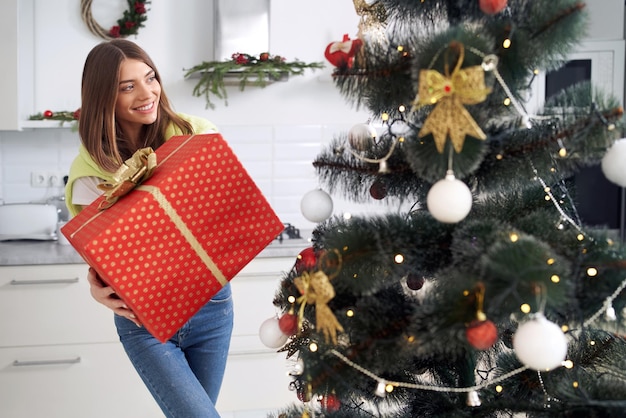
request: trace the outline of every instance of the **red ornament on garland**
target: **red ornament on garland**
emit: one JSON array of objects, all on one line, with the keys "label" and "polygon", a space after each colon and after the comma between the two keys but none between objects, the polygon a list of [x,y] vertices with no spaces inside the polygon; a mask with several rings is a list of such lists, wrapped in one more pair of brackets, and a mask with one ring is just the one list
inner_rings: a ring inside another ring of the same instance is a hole
[{"label": "red ornament on garland", "polygon": [[297,274],[300,274],[305,271],[309,271],[314,269],[317,264],[317,255],[312,246],[301,251],[296,258],[295,267]]},{"label": "red ornament on garland", "polygon": [[336,67],[345,68],[352,68],[354,57],[362,45],[362,41],[359,39],[350,40],[348,34],[344,34],[342,42],[332,42],[326,47],[324,55],[329,62]]},{"label": "red ornament on garland", "polygon": [[494,323],[489,320],[473,320],[466,330],[466,339],[471,346],[479,350],[486,350],[492,347],[498,339],[498,332]]},{"label": "red ornament on garland", "polygon": [[507,7],[507,0],[479,0],[479,6],[481,10],[486,14],[493,15],[499,13]]},{"label": "red ornament on garland", "polygon": [[298,331],[298,317],[294,314],[293,309],[281,316],[279,320],[279,327],[281,331],[286,335],[290,336],[295,335]]},{"label": "red ornament on garland", "polygon": [[48,119],[53,117],[54,114],[53,113],[51,110],[45,110],[43,113],[44,118]]},{"label": "red ornament on garland", "polygon": [[323,409],[329,412],[335,412],[339,410],[341,404],[337,396],[333,393],[332,393],[321,397],[320,402],[322,406]]}]

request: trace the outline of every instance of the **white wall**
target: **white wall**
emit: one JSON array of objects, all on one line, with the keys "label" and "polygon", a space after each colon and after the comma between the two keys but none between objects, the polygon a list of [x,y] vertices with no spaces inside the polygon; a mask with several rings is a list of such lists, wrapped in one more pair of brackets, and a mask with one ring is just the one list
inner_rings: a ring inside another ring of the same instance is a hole
[{"label": "white wall", "polygon": [[[283,220],[305,230],[315,226],[302,217],[299,207],[301,195],[318,185],[311,162],[333,135],[367,119],[367,114],[352,107],[336,90],[331,80],[331,67],[291,78],[287,83],[276,83],[265,88],[250,87],[241,93],[237,87],[229,87],[229,106],[216,99],[216,110],[205,109],[205,100],[191,95],[195,80],[183,80],[184,69],[205,60],[213,60],[212,0],[155,1],[149,5],[148,21],[136,37],[130,37],[146,49],[157,64],[164,80],[164,87],[178,111],[201,115],[215,122]],[[81,19],[78,0],[27,0],[34,2],[34,95],[31,113],[53,110],[74,110],[80,106],[80,80],[84,58],[90,49],[101,41],[89,32]],[[325,61],[323,52],[327,44],[340,39],[344,33],[356,35],[358,19],[351,0],[271,0],[270,52],[306,62]],[[70,129],[29,129],[19,132],[0,132],[0,203],[35,201],[57,194],[60,190],[49,190],[30,187],[30,173],[34,170],[67,171],[78,146],[78,135]],[[622,39],[624,7],[622,0],[586,0],[592,18],[589,39]],[[127,6],[126,0],[93,1],[92,12],[97,22],[106,27],[111,26]],[[365,207],[353,205],[334,195],[336,212],[379,209],[382,205],[377,202]],[[232,51],[256,54],[261,51]]]},{"label": "white wall", "polygon": [[[212,18],[212,2],[205,0],[182,0],[177,2],[153,1],[148,7],[148,20],[134,40],[147,50],[159,68],[168,94],[178,111],[204,116],[216,123],[250,173],[273,205],[281,219],[303,229],[309,229],[314,225],[303,218],[299,208],[300,196],[318,185],[311,162],[322,147],[333,135],[367,119],[367,115],[348,104],[335,88],[330,77],[331,67],[315,71],[308,70],[303,76],[292,77],[288,82],[275,83],[264,88],[248,87],[242,92],[235,86],[229,88],[228,106],[215,97],[215,110],[206,109],[204,98],[192,97],[192,91],[195,81],[183,79],[184,69],[206,60],[213,60]],[[102,41],[90,33],[82,21],[78,2],[74,0],[32,0],[34,4],[35,69],[32,114],[46,110],[73,110],[80,107],[80,81],[84,59],[91,48]],[[270,52],[290,59],[299,59],[306,62],[325,62],[323,51],[328,43],[341,39],[344,33],[356,34],[358,19],[351,1],[321,0],[313,4],[303,0],[271,0]],[[0,132],[0,197],[5,203],[37,201],[55,194],[60,190],[49,190],[30,187],[30,173],[34,170],[57,170],[66,172],[76,152],[79,137],[70,128],[58,129],[26,129],[20,132]],[[104,2],[93,2],[92,10],[95,20],[104,27],[111,26],[127,6],[126,0],[112,0]],[[336,197],[336,214],[350,206]],[[232,51],[256,54],[262,51]]]}]

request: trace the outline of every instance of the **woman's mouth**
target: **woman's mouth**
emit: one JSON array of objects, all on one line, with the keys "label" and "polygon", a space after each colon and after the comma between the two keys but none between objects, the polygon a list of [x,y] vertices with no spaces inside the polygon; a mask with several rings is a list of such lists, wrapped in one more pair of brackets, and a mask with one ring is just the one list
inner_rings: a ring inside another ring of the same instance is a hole
[{"label": "woman's mouth", "polygon": [[134,108],[134,110],[142,112],[148,111],[152,110],[154,106],[154,102],[152,102],[148,104],[140,107]]}]

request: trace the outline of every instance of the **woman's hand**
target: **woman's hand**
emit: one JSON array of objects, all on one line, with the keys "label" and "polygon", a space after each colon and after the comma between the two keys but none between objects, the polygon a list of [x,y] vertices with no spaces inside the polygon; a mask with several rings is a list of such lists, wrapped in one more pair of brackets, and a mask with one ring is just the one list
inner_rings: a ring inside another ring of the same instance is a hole
[{"label": "woman's hand", "polygon": [[132,311],[116,294],[113,288],[105,284],[98,276],[95,270],[90,267],[89,269],[87,278],[90,285],[90,293],[95,300],[112,310],[118,315],[122,316],[132,321],[138,326],[142,326],[141,322],[136,317]]}]

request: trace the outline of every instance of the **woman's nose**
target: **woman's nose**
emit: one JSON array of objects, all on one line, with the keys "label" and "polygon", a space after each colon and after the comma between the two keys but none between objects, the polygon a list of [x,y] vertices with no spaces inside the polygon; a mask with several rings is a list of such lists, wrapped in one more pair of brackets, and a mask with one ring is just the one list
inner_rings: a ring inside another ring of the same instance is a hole
[{"label": "woman's nose", "polygon": [[139,86],[139,92],[138,92],[140,97],[143,98],[149,97],[153,95],[153,89],[150,85],[143,83],[142,82]]}]

